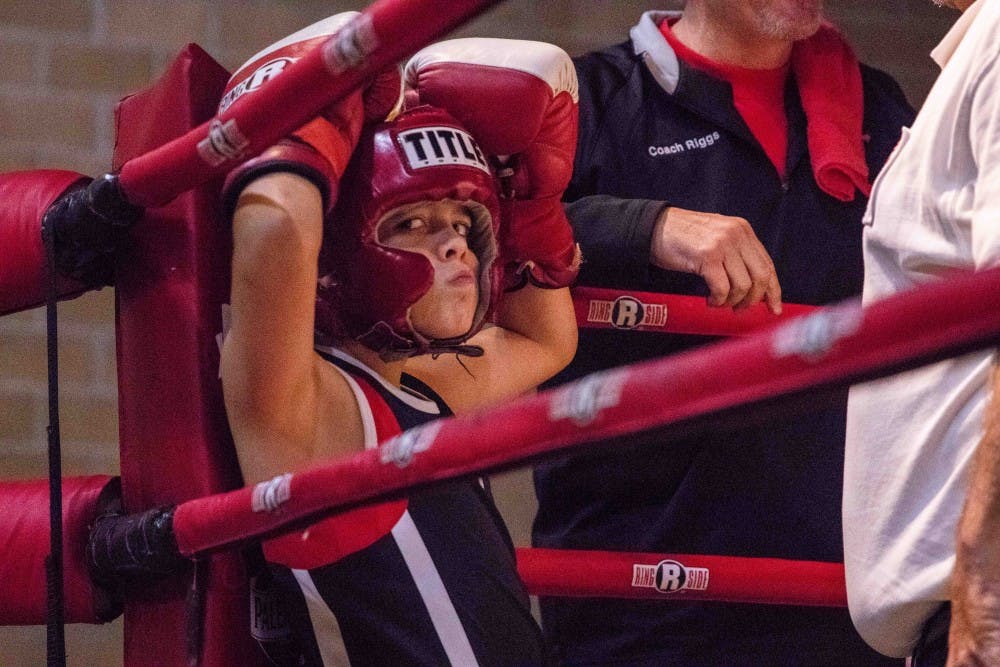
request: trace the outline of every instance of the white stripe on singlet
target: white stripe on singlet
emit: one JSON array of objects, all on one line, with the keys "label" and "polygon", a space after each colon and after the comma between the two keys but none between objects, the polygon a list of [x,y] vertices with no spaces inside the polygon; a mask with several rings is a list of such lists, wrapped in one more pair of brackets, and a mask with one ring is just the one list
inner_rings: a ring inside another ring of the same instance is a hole
[{"label": "white stripe on singlet", "polygon": [[478,664],[470,642],[446,588],[418,529],[408,510],[403,515],[392,530],[392,534],[397,543],[426,608],[451,665],[458,667],[473,666]]},{"label": "white stripe on singlet", "polygon": [[[336,667],[350,664],[338,621],[318,591],[308,570],[291,569],[304,596],[313,629],[324,667]],[[345,379],[356,400],[362,420],[365,448],[371,449],[377,446],[378,442],[373,413],[365,395],[356,381],[349,373],[335,365],[331,364]]]},{"label": "white stripe on singlet", "polygon": [[[391,532],[427,610],[433,625],[450,663],[455,667],[477,667],[478,662],[457,612],[434,562],[418,529],[409,512],[405,511]],[[293,573],[303,593],[325,667],[349,664],[337,620],[319,593],[308,570],[293,570]],[[366,450],[378,446],[372,410],[365,395],[354,378],[341,368],[333,365],[345,378],[355,397],[362,417]],[[412,407],[434,414],[439,414],[437,405],[430,401],[407,394],[382,381],[394,394]],[[317,349],[367,369],[362,363],[338,349],[317,346]],[[373,379],[382,380],[372,370]]]},{"label": "white stripe on singlet", "polygon": [[308,570],[294,569],[292,571],[305,598],[311,623],[323,663],[324,667],[336,667],[350,664],[347,654],[346,646],[343,642],[339,625],[336,618],[316,588]]},{"label": "white stripe on singlet", "polygon": [[[475,667],[478,663],[468,637],[441,577],[411,515],[406,511],[391,531],[423,602],[450,664],[457,667]],[[326,667],[348,664],[337,621],[317,590],[309,572],[305,570],[292,570],[306,600],[311,622],[318,641],[323,663]],[[329,641],[319,641],[322,637]]]},{"label": "white stripe on singlet", "polygon": [[363,428],[364,445],[366,450],[378,447],[378,440],[373,412],[365,394],[355,379],[348,372],[333,364],[330,365],[342,375],[354,395],[361,417]]},{"label": "white stripe on singlet", "polygon": [[[440,408],[435,402],[418,394],[411,389],[394,385],[366,364],[340,349],[327,346],[315,345],[316,350],[341,360],[361,371],[370,380],[377,383],[396,398],[411,407],[431,415],[440,415]],[[362,396],[361,402],[366,401]],[[347,372],[337,367],[342,372]]]}]

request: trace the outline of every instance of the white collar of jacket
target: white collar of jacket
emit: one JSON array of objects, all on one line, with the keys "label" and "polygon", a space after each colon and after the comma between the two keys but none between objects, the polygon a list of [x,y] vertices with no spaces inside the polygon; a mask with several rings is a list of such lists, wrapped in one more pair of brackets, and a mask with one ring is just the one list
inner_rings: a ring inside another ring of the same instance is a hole
[{"label": "white collar of jacket", "polygon": [[667,93],[673,94],[678,84],[679,76],[679,64],[677,55],[660,32],[659,25],[665,19],[681,17],[682,11],[662,11],[652,10],[644,13],[637,24],[631,28],[630,34],[635,54],[641,56],[654,78]]},{"label": "white collar of jacket", "polygon": [[939,44],[930,54],[931,58],[943,69],[954,53],[971,26],[974,19],[981,9],[983,4],[982,0],[977,1],[965,10]]}]

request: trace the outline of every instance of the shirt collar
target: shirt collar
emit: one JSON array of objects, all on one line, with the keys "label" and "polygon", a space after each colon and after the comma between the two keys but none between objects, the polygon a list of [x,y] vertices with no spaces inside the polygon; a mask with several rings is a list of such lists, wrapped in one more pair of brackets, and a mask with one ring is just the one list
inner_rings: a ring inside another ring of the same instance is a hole
[{"label": "shirt collar", "polygon": [[639,23],[630,30],[634,53],[642,57],[650,72],[663,89],[671,94],[675,92],[679,78],[679,62],[676,54],[659,31],[659,24],[665,19],[682,16],[680,11],[646,11],[640,19]]},{"label": "shirt collar", "polygon": [[932,59],[943,69],[957,49],[959,44],[967,33],[971,26],[974,19],[984,5],[983,0],[977,0],[970,7],[965,10],[939,44],[930,54]]}]

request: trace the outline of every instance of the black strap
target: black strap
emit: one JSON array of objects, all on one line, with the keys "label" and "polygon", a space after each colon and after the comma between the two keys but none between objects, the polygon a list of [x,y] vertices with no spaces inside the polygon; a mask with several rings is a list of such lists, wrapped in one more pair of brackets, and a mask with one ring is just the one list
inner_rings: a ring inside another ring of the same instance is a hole
[{"label": "black strap", "polygon": [[190,585],[187,592],[185,613],[186,617],[186,667],[198,667],[201,663],[201,658],[204,645],[204,620],[206,605],[206,590],[210,566],[210,559],[203,558],[195,561]]},{"label": "black strap", "polygon": [[47,666],[52,667],[65,667],[66,655],[64,628],[64,601],[62,533],[61,456],[58,391],[57,304],[56,276],[54,242],[51,226],[43,220],[42,233],[47,262],[46,306],[47,340],[48,396],[49,422],[47,430],[48,440],[48,461],[50,492],[50,553],[46,559],[47,617]]}]

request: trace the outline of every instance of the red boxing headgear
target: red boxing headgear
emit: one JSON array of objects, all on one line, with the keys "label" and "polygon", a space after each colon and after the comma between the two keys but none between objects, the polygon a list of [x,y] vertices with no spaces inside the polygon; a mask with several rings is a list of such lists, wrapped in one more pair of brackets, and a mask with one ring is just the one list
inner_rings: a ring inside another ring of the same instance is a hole
[{"label": "red boxing headgear", "polygon": [[[500,287],[496,234],[500,215],[494,175],[475,139],[446,111],[423,105],[405,112],[393,120],[365,131],[341,182],[340,196],[326,226],[326,236],[320,258],[321,283],[317,301],[317,329],[325,334],[356,339],[389,360],[425,353],[454,352],[476,355],[482,350],[462,343],[479,331],[495,307]],[[378,225],[387,213],[406,204],[449,199],[466,205],[473,223],[467,242],[479,261],[479,300],[470,330],[455,338],[430,340],[411,327],[409,309],[433,286],[434,268],[424,255],[381,245],[378,241]]]}]

